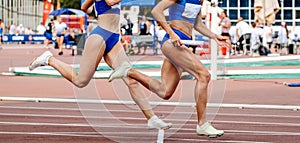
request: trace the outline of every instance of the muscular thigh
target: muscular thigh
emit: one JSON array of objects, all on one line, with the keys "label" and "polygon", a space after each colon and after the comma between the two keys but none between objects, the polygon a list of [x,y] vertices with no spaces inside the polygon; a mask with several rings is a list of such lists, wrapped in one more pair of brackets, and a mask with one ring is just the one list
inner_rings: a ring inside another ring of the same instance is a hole
[{"label": "muscular thigh", "polygon": [[[167,90],[166,92],[168,93],[173,93],[175,90],[180,80],[181,74],[183,72],[167,59],[165,59],[162,66],[161,73],[161,77],[163,85],[165,86]],[[169,94],[171,95],[173,94]]]},{"label": "muscular thigh", "polygon": [[112,49],[104,56],[104,58],[106,62],[110,67],[114,69],[118,67],[124,62],[126,61],[129,62],[129,59],[124,50],[120,42],[119,42],[117,43],[116,44]]},{"label": "muscular thigh", "polygon": [[79,76],[84,77],[91,78],[94,74],[103,56],[106,46],[104,41],[102,37],[98,35],[92,35],[88,37],[85,45],[83,55],[80,64],[80,69]]},{"label": "muscular thigh", "polygon": [[176,66],[181,68],[185,71],[186,71],[195,76],[198,74],[205,73],[209,72],[208,71],[205,67],[200,61],[194,53],[192,53],[192,51],[185,47],[174,47],[173,44],[165,42],[164,47],[163,46],[162,51],[167,58]]}]

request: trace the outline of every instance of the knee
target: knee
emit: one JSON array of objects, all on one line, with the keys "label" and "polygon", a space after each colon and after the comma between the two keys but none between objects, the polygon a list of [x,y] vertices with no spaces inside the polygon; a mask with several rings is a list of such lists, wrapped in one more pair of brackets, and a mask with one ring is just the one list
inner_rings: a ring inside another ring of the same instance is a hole
[{"label": "knee", "polygon": [[136,88],[140,85],[139,84],[137,81],[130,78],[129,79],[128,87],[131,88]]},{"label": "knee", "polygon": [[164,100],[168,100],[172,97],[173,93],[167,92],[166,93],[163,97]]},{"label": "knee", "polygon": [[203,84],[208,84],[211,78],[211,74],[207,71],[203,72],[198,71],[200,72],[197,72],[197,76],[195,78]]},{"label": "knee", "polygon": [[172,96],[174,92],[175,91],[169,88],[167,88],[167,86],[163,84],[159,86],[161,87],[160,88],[158,93],[161,98],[165,100],[169,100]]},{"label": "knee", "polygon": [[79,80],[75,82],[74,81],[74,85],[79,88],[83,88],[87,86],[89,82],[89,80]]}]

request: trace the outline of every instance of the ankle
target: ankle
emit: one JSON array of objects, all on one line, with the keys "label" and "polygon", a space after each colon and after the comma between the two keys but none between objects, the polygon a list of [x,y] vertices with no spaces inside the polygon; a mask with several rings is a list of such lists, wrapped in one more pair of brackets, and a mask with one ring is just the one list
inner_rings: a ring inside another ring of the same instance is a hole
[{"label": "ankle", "polygon": [[131,68],[127,69],[125,72],[125,76],[128,77],[129,77],[131,70]]},{"label": "ankle", "polygon": [[209,123],[207,122],[201,122],[203,123],[196,125],[201,129],[202,129],[206,127]]},{"label": "ankle", "polygon": [[46,59],[46,64],[49,65],[50,65],[51,60],[53,56],[48,56]]},{"label": "ankle", "polygon": [[151,122],[156,120],[157,119],[159,118],[155,115],[153,116],[149,119],[147,120]]}]

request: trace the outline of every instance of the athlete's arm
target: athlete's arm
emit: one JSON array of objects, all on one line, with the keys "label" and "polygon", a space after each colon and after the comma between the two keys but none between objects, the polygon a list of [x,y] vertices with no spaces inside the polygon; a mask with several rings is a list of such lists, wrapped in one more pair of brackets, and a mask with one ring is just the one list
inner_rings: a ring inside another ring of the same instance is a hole
[{"label": "athlete's arm", "polygon": [[151,12],[154,17],[156,20],[169,35],[172,42],[172,43],[178,45],[176,46],[181,46],[182,44],[179,37],[176,34],[171,28],[167,22],[167,21],[164,15],[164,10],[165,10],[170,7],[170,6],[176,2],[176,0],[162,0],[155,6]]},{"label": "athlete's arm", "polygon": [[121,2],[123,0],[106,0],[104,1],[108,4],[106,5],[112,6]]},{"label": "athlete's arm", "polygon": [[1,24],[2,30],[2,36],[4,36],[5,32],[5,27],[4,23]]},{"label": "athlete's arm", "polygon": [[211,30],[207,28],[207,27],[202,21],[202,17],[201,10],[198,14],[196,21],[194,25],[194,29],[199,32],[205,36],[207,36],[209,38],[214,39],[218,37],[218,35],[214,34],[216,33],[211,32]]},{"label": "athlete's arm", "polygon": [[212,30],[208,29],[206,25],[202,22],[202,19],[201,10],[198,14],[197,19],[194,26],[194,29],[199,32],[203,35],[209,37],[209,38],[214,40],[216,41],[218,45],[228,47],[230,47],[230,45],[227,41],[226,43],[226,38],[218,35],[210,31]]},{"label": "athlete's arm", "polygon": [[85,12],[86,13],[90,13],[90,12],[89,8],[93,5],[94,1],[95,0],[85,0],[85,1],[81,7],[81,10]]}]

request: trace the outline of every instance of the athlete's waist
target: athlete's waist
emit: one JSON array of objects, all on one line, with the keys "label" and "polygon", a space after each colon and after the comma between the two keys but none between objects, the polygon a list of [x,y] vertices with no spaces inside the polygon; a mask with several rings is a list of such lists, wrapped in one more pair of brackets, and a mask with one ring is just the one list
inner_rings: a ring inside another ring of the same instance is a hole
[{"label": "athlete's waist", "polygon": [[97,25],[104,29],[113,33],[120,33],[120,27],[119,23],[120,19],[120,15],[114,14],[101,14],[103,15],[98,15],[98,20]]},{"label": "athlete's waist", "polygon": [[192,36],[192,34],[193,24],[188,23],[184,21],[183,21],[173,20],[175,21],[171,21],[170,26],[172,29],[175,29],[190,37]]}]

